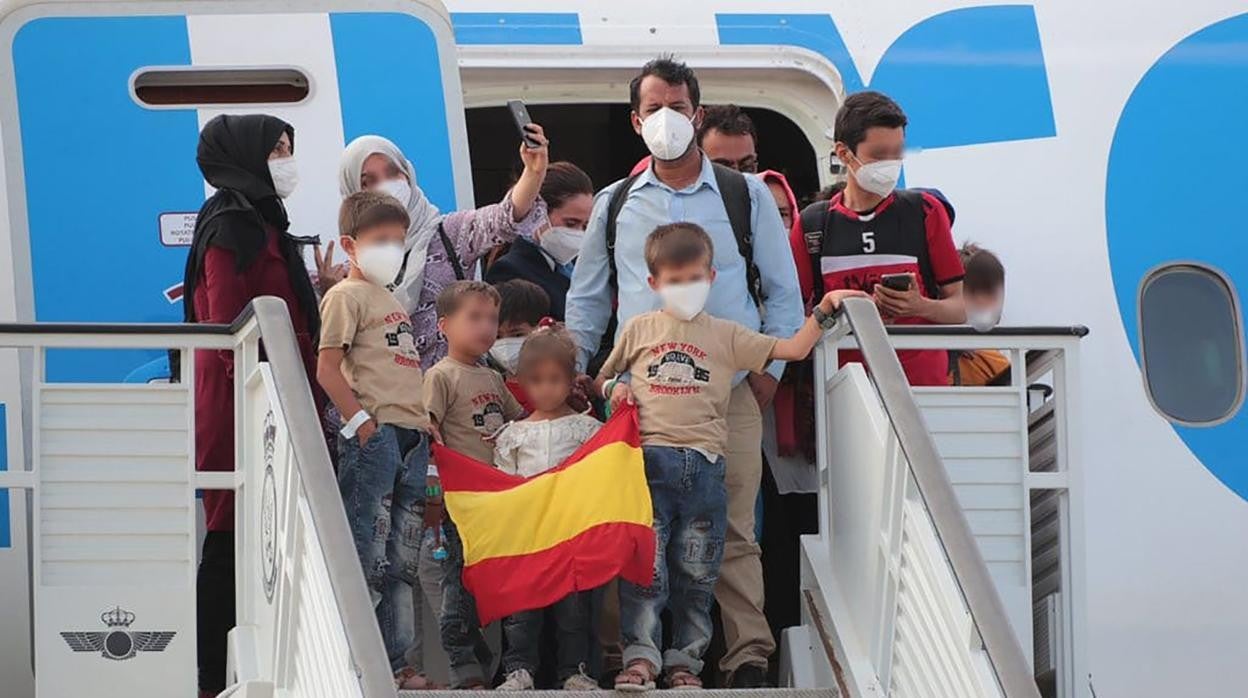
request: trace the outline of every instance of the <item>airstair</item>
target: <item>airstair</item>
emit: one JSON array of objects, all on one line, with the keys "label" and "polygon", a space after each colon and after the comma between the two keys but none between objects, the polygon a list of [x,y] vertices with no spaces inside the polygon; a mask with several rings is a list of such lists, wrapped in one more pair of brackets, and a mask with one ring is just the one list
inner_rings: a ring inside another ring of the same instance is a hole
[{"label": "airstair", "polygon": [[[31,648],[37,696],[195,696],[196,490],[231,489],[237,492],[237,628],[230,637],[230,697],[394,698],[396,694],[285,305],[278,299],[260,298],[232,325],[0,325],[0,359],[21,366],[22,409],[8,408],[10,439],[0,481],[26,522],[14,539],[30,558]],[[702,693],[825,697],[1084,698],[1078,492],[1071,468],[1068,393],[1076,339],[1069,333],[890,337],[871,303],[851,300],[815,353],[821,532],[802,540],[802,625],[786,630],[780,659],[785,688],[751,692],[707,691]],[[206,474],[194,471],[194,348],[233,353],[238,471]],[[909,390],[893,347],[934,346],[948,342],[1006,348],[1015,368],[1011,386],[967,392]],[[168,347],[183,353],[181,382],[166,385],[49,382],[44,364],[52,351]],[[1048,380],[1059,399],[1029,406],[1027,398],[1036,380]],[[852,346],[862,350],[867,365],[838,366],[837,351]],[[975,452],[980,442],[1013,444],[1010,458]],[[1001,501],[984,500],[980,475]],[[1001,555],[1006,538],[1019,550]]]}]

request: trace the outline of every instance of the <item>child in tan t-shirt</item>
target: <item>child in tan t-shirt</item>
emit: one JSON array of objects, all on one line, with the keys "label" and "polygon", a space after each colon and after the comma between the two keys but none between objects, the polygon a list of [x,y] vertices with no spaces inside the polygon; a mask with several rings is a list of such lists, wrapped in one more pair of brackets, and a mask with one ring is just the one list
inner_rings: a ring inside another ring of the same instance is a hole
[{"label": "child in tan t-shirt", "polygon": [[[429,457],[430,421],[422,400],[422,373],[408,315],[386,287],[399,274],[409,220],[406,210],[394,198],[380,192],[364,191],[344,199],[339,213],[341,247],[350,259],[349,275],[326,293],[322,301],[317,379],[345,419],[339,442],[340,459],[338,473],[341,495],[379,621],[386,650],[400,688],[425,688],[428,682],[408,665],[404,655],[417,639],[412,604],[413,587],[418,583],[425,497],[424,479]],[[437,610],[441,605],[440,595],[426,600]]]},{"label": "child in tan t-shirt", "polygon": [[[494,461],[493,439],[508,422],[523,416],[523,410],[497,372],[481,363],[496,339],[498,327],[500,296],[492,286],[479,281],[457,281],[447,286],[437,297],[438,328],[447,337],[448,355],[426,372],[424,389],[425,402],[433,427],[447,447],[487,464]],[[443,612],[440,620],[442,644],[450,660],[450,679],[453,688],[480,688],[485,686],[485,670],[493,659],[480,631],[475,601],[462,584],[463,550],[454,522],[447,517],[444,542],[447,556],[443,563]],[[426,518],[432,526],[437,524],[433,517],[440,515],[440,486],[436,478],[436,468],[430,467],[429,491],[439,498],[437,504],[431,499]]]},{"label": "child in tan t-shirt", "polygon": [[[723,552],[727,513],[723,454],[727,441],[726,416],[734,375],[741,370],[761,372],[772,359],[799,360],[809,354],[842,298],[864,293],[844,290],[828,293],[797,334],[787,340],[766,336],[733,322],[712,317],[702,311],[714,277],[712,240],[702,228],[693,223],[674,223],[658,227],[646,240],[645,251],[651,286],[663,300],[664,309],[635,316],[623,328],[599,375],[598,384],[614,406],[623,399],[638,404],[645,466],[653,505],[657,550],[653,580],[648,590],[621,580],[620,595],[624,669],[616,678],[617,691],[651,690],[661,667],[671,688],[699,688],[702,658],[712,633],[710,609]],[[672,646],[660,655],[661,617],[665,604],[672,614]]]}]

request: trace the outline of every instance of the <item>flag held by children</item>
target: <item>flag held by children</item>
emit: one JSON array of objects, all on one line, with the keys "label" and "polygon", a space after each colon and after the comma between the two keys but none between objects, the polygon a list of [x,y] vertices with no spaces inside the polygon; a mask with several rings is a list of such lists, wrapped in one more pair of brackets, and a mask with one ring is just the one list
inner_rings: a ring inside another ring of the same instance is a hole
[{"label": "flag held by children", "polygon": [[435,443],[432,458],[438,465],[447,508],[458,529],[464,550],[463,583],[476,599],[481,625],[523,610],[545,608],[573,592],[599,587],[617,576],[646,587],[651,583],[656,543],[652,527],[653,511],[645,473],[636,408],[623,407],[592,437],[558,467],[529,479],[510,475]]}]

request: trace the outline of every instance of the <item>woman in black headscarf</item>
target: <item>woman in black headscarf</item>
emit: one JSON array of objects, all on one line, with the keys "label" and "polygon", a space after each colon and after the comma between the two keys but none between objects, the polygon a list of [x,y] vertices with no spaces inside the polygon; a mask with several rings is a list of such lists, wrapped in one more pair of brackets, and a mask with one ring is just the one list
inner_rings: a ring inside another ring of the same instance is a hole
[{"label": "woman in black headscarf", "polygon": [[[207,182],[218,190],[203,205],[198,216],[184,278],[185,321],[230,324],[254,297],[268,295],[285,299],[318,408],[324,401],[315,379],[315,338],[320,327],[316,297],[301,252],[306,241],[287,234],[289,223],[282,200],[292,192],[296,183],[292,126],[269,115],[216,116],[201,131],[196,160]],[[197,578],[199,689],[214,695],[225,688],[226,635],[234,623],[234,504],[232,491],[206,491],[203,498],[208,528]],[[198,350],[195,357],[196,460],[197,470],[234,470],[234,418],[233,355],[230,351]]]}]

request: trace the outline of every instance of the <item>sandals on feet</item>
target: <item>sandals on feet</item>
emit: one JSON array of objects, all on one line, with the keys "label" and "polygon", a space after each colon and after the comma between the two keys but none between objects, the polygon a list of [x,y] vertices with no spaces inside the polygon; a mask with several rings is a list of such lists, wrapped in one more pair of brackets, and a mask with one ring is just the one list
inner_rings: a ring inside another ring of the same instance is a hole
[{"label": "sandals on feet", "polygon": [[653,666],[647,661],[643,659],[638,659],[631,662],[615,676],[614,687],[616,691],[638,693],[650,691],[655,689],[655,682],[656,672]]},{"label": "sandals on feet", "polygon": [[677,667],[669,670],[666,674],[666,682],[669,689],[682,690],[698,690],[703,688],[703,684],[701,678],[684,668]]},{"label": "sandals on feet", "polygon": [[441,689],[442,687],[422,674],[409,667],[405,667],[394,674],[395,686],[397,690],[432,690]]}]

